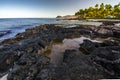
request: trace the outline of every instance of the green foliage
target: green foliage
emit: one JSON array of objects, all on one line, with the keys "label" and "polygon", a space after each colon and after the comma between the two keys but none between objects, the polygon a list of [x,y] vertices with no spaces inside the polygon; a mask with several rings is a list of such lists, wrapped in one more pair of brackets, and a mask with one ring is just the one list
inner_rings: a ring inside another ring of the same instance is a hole
[{"label": "green foliage", "polygon": [[88,9],[81,9],[77,12],[74,14],[79,17],[78,18],[82,19],[91,18],[107,18],[107,16],[111,16],[115,18],[120,18],[120,3],[116,5],[113,7],[109,4],[104,5],[104,3],[99,4],[101,5],[97,4],[93,7],[89,7]]}]

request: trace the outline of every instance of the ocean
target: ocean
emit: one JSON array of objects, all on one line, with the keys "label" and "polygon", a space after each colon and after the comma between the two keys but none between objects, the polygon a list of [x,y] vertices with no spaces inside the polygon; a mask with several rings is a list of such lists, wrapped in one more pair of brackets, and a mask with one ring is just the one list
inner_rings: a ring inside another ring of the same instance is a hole
[{"label": "ocean", "polygon": [[86,22],[76,21],[62,20],[58,20],[55,18],[1,18],[0,21],[0,40],[2,40],[13,37],[17,34],[25,31],[25,29],[35,27],[36,25],[45,24],[74,24],[72,25],[76,24],[80,24],[95,25],[99,25],[102,23],[94,22]]}]

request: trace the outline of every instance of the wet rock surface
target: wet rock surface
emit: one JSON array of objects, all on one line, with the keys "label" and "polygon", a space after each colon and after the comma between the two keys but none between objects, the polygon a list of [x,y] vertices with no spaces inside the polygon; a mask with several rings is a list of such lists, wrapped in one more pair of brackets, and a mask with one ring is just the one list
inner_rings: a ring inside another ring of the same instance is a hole
[{"label": "wet rock surface", "polygon": [[[119,78],[120,74],[119,62],[120,58],[120,41],[119,37],[120,33],[120,28],[118,27],[99,26],[99,27],[94,26],[88,27],[90,26],[81,26],[77,25],[76,27],[69,28],[65,28],[58,26],[54,24],[55,25],[50,24],[52,25],[41,25],[31,29],[26,29],[26,31],[22,33],[17,34],[14,38],[4,40],[4,41],[0,43],[0,74],[1,78],[4,74],[8,73],[8,77],[7,75],[8,80],[94,80],[106,78]],[[81,44],[79,49],[74,49],[72,50],[68,49],[63,52],[63,56],[60,64],[54,64],[50,62],[52,60],[47,56],[45,55],[40,53],[40,50],[43,50],[48,48],[50,44],[53,40],[61,41],[65,38],[73,38],[77,35],[81,36],[86,36],[93,39],[100,38],[106,39],[110,37],[110,39],[108,40],[104,40],[104,41],[100,43],[94,42],[89,41],[91,40],[86,40]]]},{"label": "wet rock surface", "polygon": [[109,76],[109,78],[120,78],[120,72],[119,74],[120,69],[119,71],[120,65],[119,67],[120,61],[120,42],[116,43],[118,42],[111,42],[113,41],[109,42],[111,41],[106,41],[102,43],[95,43],[85,40],[83,44],[81,44],[82,49],[83,47],[82,51],[83,53],[87,52],[91,52],[89,53],[90,55],[90,59],[91,57],[90,61],[98,67],[95,68],[100,69],[102,69],[103,67],[103,69]]},{"label": "wet rock surface", "polygon": [[104,23],[102,24],[106,26],[109,25],[115,25],[116,23],[120,23],[120,21],[98,21]]},{"label": "wet rock surface", "polygon": [[91,59],[98,65],[99,65],[104,68],[104,70],[110,75],[115,77],[113,78],[120,78],[120,47],[118,46],[111,46],[113,47],[109,46],[111,47],[103,47],[97,48],[97,49],[93,51]]},{"label": "wet rock surface", "polygon": [[[12,70],[11,71],[8,76],[8,80],[34,80],[36,78],[38,78],[38,77],[37,77],[39,73],[41,73],[43,69],[49,65],[49,58],[45,57],[46,56],[42,56],[35,54],[30,53],[32,54],[27,54],[22,56],[14,65]],[[41,77],[43,76],[41,76],[40,75],[38,80],[39,80],[45,76]],[[45,75],[48,75],[48,73],[45,73]],[[49,76],[46,77],[49,78]],[[46,79],[41,79],[44,80]]]}]

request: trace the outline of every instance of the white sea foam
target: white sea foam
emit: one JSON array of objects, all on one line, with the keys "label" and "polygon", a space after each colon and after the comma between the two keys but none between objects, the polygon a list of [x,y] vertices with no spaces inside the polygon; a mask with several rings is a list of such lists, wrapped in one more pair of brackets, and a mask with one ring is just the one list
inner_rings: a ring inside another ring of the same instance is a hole
[{"label": "white sea foam", "polygon": [[0,77],[0,80],[7,80],[7,78],[8,74],[4,75],[1,79]]}]

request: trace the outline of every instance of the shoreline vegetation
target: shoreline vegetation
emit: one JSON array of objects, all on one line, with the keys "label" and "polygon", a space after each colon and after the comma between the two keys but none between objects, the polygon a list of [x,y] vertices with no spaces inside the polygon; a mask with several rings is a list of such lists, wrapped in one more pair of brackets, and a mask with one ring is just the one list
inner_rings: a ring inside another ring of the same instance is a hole
[{"label": "shoreline vegetation", "polygon": [[75,15],[73,15],[59,16],[55,17],[59,19],[72,20],[81,20],[96,19],[103,19],[110,20],[108,19],[112,20],[110,19],[115,20],[117,20],[115,19],[120,20],[120,3],[117,4],[113,6],[109,4],[100,3],[102,4],[98,5],[100,4],[96,4],[93,8],[92,6],[88,8],[82,9],[80,9],[77,13],[76,11]]},{"label": "shoreline vegetation", "polygon": [[104,3],[99,4],[101,5],[97,4],[96,3],[95,7],[90,7],[87,9],[81,9],[77,12],[75,13],[76,17],[77,15],[80,20],[82,18],[85,19],[89,18],[87,19],[92,18],[99,18],[97,19],[101,18],[99,19],[103,18],[101,19],[108,18],[117,18],[115,19],[120,18],[120,12],[119,14],[120,10],[120,3],[119,3],[116,5],[112,6],[109,4],[104,5]]}]

